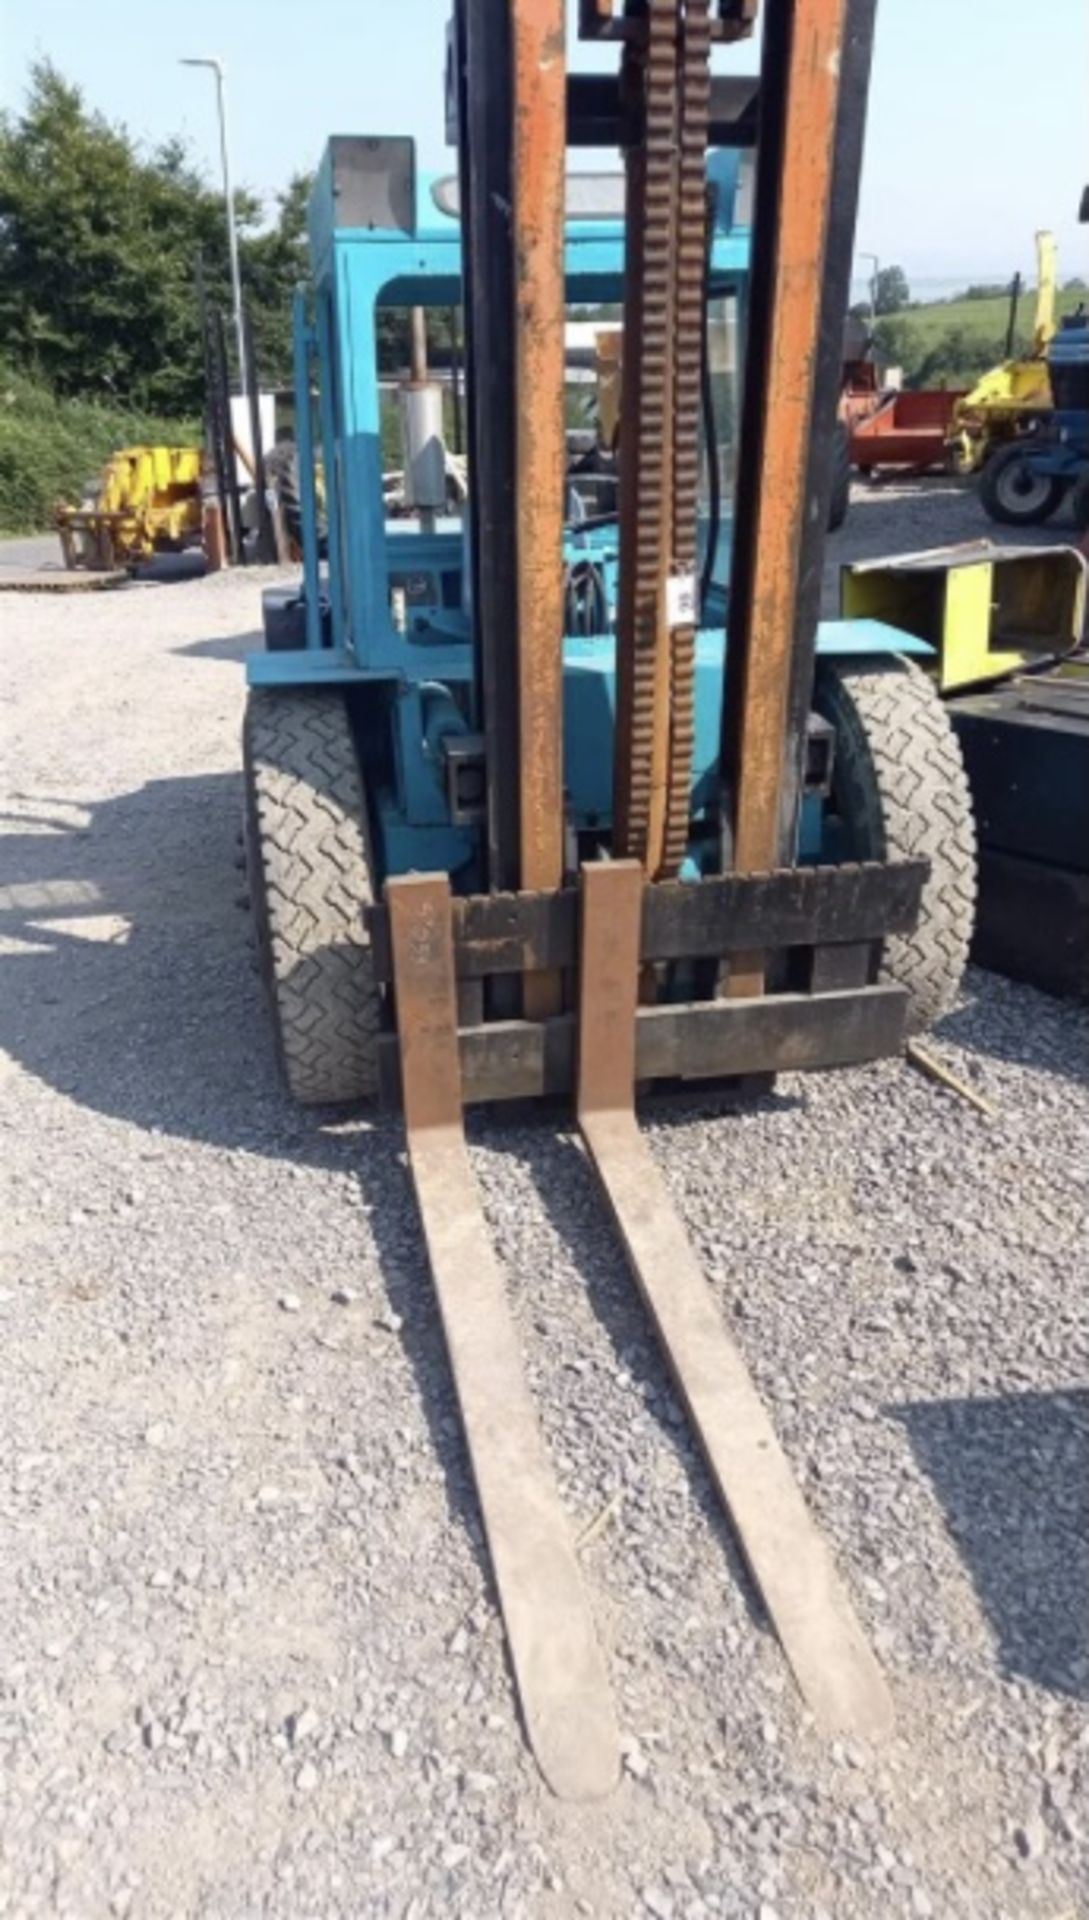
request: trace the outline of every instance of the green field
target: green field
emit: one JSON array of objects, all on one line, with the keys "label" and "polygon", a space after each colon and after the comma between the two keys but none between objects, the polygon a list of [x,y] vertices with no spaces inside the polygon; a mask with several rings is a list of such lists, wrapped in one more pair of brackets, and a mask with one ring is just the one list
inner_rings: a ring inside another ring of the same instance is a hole
[{"label": "green field", "polygon": [[[971,385],[979,375],[1004,358],[1009,299],[999,296],[976,299],[961,298],[911,306],[877,320],[877,340],[884,359],[903,367],[906,383],[912,386]],[[1022,295],[1018,312],[1016,351],[1025,351],[1030,347],[1035,310],[1035,289],[1029,288]],[[1070,288],[1057,295],[1057,314],[1073,312],[1080,301],[1089,299],[1086,291]]]}]

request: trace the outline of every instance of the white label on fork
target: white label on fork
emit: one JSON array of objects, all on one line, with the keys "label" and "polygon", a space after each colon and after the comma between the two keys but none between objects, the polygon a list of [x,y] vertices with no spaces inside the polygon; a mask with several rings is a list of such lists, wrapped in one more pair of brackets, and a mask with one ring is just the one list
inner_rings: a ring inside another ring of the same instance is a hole
[{"label": "white label on fork", "polygon": [[665,605],[667,625],[672,629],[696,624],[697,616],[697,597],[695,576],[691,574],[667,576],[665,584]]}]

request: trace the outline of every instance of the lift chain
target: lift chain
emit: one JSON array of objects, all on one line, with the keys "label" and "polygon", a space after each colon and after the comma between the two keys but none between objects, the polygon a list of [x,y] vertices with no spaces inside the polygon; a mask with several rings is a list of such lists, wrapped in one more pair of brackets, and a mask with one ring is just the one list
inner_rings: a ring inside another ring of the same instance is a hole
[{"label": "lift chain", "polygon": [[699,455],[699,394],[705,234],[704,171],[709,105],[710,0],[649,0],[644,41],[625,45],[624,85],[643,94],[643,143],[628,150],[625,339],[623,371],[621,494],[621,575],[618,614],[617,723],[614,840],[618,853],[638,858],[652,878],[676,873],[687,841],[694,716],[694,605],[696,562]]},{"label": "lift chain", "polygon": [[[625,56],[627,85],[642,85],[644,141],[627,153],[627,261],[621,423],[621,566],[617,653],[617,744],[614,843],[619,854],[637,857],[650,872],[659,866],[665,777],[666,634],[662,590],[665,555],[665,505],[668,482],[672,240],[676,133],[677,0],[649,0],[644,46],[629,43]],[[657,845],[652,817],[656,788],[658,800]]]},{"label": "lift chain", "polygon": [[689,833],[691,771],[695,728],[695,639],[697,622],[698,522],[702,342],[706,276],[706,234],[707,216],[705,166],[710,93],[710,0],[687,0],[681,40],[679,140],[673,334],[672,576],[683,588],[692,617],[671,627],[671,650],[668,787],[662,869],[663,877],[675,877],[685,856]]}]

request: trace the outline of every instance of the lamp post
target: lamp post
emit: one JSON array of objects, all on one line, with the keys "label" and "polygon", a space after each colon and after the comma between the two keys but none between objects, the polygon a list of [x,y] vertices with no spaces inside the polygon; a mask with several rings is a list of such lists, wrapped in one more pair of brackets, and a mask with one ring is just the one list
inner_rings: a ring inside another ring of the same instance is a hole
[{"label": "lamp post", "polygon": [[240,386],[243,396],[248,392],[247,363],[243,317],[238,247],[231,178],[226,108],[224,67],[221,61],[212,57],[184,57],[179,64],[210,69],[215,75],[224,195],[226,207],[230,267]]},{"label": "lamp post", "polygon": [[858,257],[872,263],[872,270],[869,281],[870,331],[872,339],[876,324],[876,292],[879,267],[879,258],[875,253],[860,252]]}]

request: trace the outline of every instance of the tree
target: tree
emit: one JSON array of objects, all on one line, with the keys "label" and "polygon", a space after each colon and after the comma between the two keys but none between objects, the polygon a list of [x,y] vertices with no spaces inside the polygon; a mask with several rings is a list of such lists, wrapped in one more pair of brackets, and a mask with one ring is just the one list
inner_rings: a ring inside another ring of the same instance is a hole
[{"label": "tree", "polygon": [[313,178],[312,174],[295,174],[277,198],[277,215],[274,225],[266,231],[243,240],[240,249],[244,296],[252,317],[255,357],[260,381],[265,387],[290,385],[293,362],[292,325],[292,297],[296,286],[307,278],[307,210]]},{"label": "tree", "polygon": [[[32,68],[28,100],[20,117],[0,117],[0,353],[63,395],[79,394],[174,414],[199,412],[203,393],[203,365],[194,279],[199,254],[211,297],[227,306],[230,294],[223,196],[204,181],[177,139],[145,154],[125,131],[86,108],[82,94],[45,61]],[[306,182],[298,177],[281,194],[276,222],[259,234],[260,204],[246,191],[235,194],[244,287],[251,304],[259,368],[264,381],[286,380],[290,367],[290,292],[303,273]]]},{"label": "tree", "polygon": [[878,315],[890,315],[898,312],[910,303],[910,290],[905,273],[899,265],[891,265],[879,270],[874,278],[873,295],[874,309]]}]

